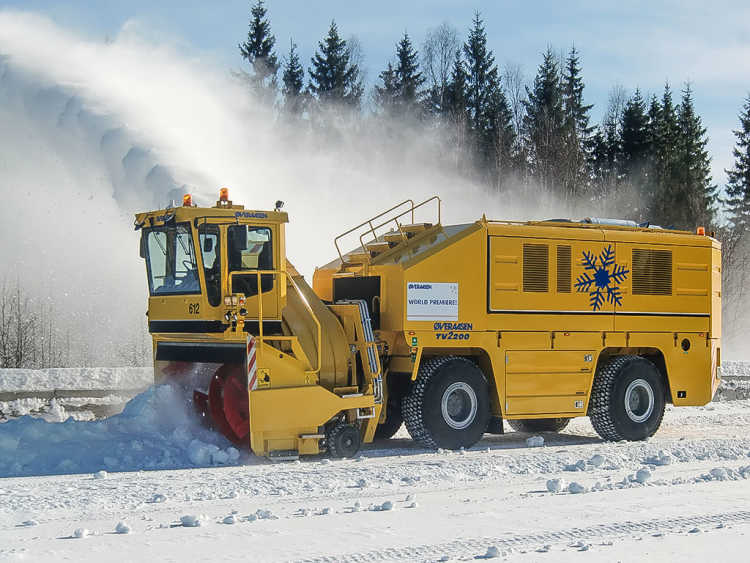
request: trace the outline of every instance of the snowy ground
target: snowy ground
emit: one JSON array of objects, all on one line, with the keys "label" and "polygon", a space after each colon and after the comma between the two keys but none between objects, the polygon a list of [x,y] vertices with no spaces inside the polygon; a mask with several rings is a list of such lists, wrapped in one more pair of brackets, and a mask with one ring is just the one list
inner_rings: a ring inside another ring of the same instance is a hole
[{"label": "snowy ground", "polygon": [[[0,478],[0,560],[148,560],[179,561],[201,560],[404,561],[471,560],[495,555],[508,561],[704,560],[746,561],[750,527],[750,399],[716,402],[702,408],[668,408],[661,430],[650,441],[637,443],[602,443],[586,419],[575,420],[562,435],[544,435],[544,447],[528,447],[525,433],[488,436],[467,452],[430,452],[416,448],[401,429],[396,439],[367,446],[359,460],[306,459],[301,462],[275,464],[243,456],[235,460],[232,450],[206,435],[181,435],[179,414],[165,412],[159,401],[170,400],[166,391],[151,391],[132,402],[121,416],[93,423],[31,424],[28,418],[0,424],[0,474],[8,475],[28,449],[49,448],[47,456],[26,458],[27,466],[62,472],[74,462],[86,467],[87,474]],[[120,467],[144,467],[167,459],[172,466],[215,463],[242,465],[158,471],[107,473],[101,449]],[[147,425],[162,425],[177,416],[175,426],[155,431]]]}]

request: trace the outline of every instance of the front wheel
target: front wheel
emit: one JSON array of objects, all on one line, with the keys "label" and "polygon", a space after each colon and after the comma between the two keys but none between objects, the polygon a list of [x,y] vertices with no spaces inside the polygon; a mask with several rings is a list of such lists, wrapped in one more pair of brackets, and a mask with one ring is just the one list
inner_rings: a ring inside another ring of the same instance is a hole
[{"label": "front wheel", "polygon": [[653,435],[659,428],[664,414],[666,399],[666,391],[663,377],[654,364],[643,357],[630,355],[613,357],[597,371],[592,391],[589,414],[592,425],[596,431],[603,439],[612,441],[623,440],[642,440]]},{"label": "front wheel", "polygon": [[483,373],[476,364],[467,358],[451,356],[429,359],[420,367],[418,376],[411,389],[402,402],[402,412],[407,430],[414,440],[429,448],[457,449],[474,445],[483,435],[487,427],[490,415],[488,385]]}]

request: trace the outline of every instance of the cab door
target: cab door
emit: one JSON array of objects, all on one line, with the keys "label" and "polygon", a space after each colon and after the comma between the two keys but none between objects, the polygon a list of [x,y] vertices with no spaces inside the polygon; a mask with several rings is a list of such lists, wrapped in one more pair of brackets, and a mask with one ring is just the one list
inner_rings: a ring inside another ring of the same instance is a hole
[{"label": "cab door", "polygon": [[[263,319],[280,319],[279,294],[280,277],[273,272],[279,269],[278,231],[275,225],[252,225],[240,224],[227,227],[227,259],[229,275],[230,294],[244,294],[246,298],[247,319],[258,319],[260,312],[261,304]],[[260,288],[258,281],[260,271]],[[259,303],[259,294],[262,299]]]}]

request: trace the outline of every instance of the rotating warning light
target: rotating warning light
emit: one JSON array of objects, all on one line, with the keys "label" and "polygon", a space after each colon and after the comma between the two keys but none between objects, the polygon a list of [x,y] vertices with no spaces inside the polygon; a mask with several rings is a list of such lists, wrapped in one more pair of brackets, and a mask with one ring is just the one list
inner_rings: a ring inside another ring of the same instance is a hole
[{"label": "rotating warning light", "polygon": [[192,207],[193,203],[192,202],[192,198],[191,194],[185,194],[183,197],[183,206],[186,207]]},{"label": "rotating warning light", "polygon": [[228,188],[224,187],[220,189],[219,194],[219,200],[223,202],[227,202],[228,200]]},{"label": "rotating warning light", "polygon": [[699,228],[698,226],[696,232],[698,235],[705,236],[706,233],[705,228],[706,227],[701,226]]}]

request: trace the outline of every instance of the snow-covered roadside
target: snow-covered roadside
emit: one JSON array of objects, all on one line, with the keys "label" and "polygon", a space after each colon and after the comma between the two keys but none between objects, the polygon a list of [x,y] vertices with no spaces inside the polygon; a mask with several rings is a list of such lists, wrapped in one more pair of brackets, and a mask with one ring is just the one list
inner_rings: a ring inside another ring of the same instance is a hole
[{"label": "snow-covered roadside", "polygon": [[66,390],[140,390],[144,389],[153,383],[153,368],[119,367],[121,368],[53,368],[40,370],[22,369],[0,369],[0,392],[41,391]]}]

